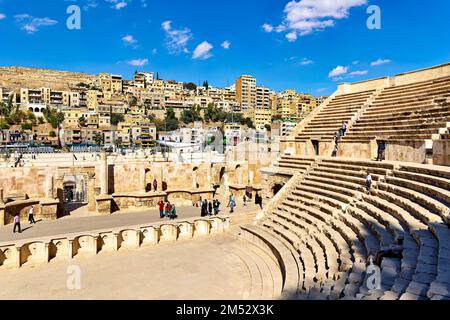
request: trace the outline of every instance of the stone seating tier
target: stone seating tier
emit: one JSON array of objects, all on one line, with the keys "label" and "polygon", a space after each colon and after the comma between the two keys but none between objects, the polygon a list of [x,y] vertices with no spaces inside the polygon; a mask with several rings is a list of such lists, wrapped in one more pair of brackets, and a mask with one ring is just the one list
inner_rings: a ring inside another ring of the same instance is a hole
[{"label": "stone seating tier", "polygon": [[[286,194],[259,225],[281,237],[296,249],[302,267],[300,271],[304,276],[303,286],[306,291],[299,297],[307,299],[398,299],[402,300],[419,299],[450,299],[450,230],[444,223],[450,214],[450,170],[444,167],[402,164],[333,158],[318,158],[295,188]],[[398,235],[404,238],[403,259],[385,259],[383,266],[383,280],[381,290],[368,290],[364,281],[367,256],[390,245]],[[365,172],[370,172],[375,180],[371,194],[364,192]],[[294,156],[289,156],[289,163],[295,163]]]}]

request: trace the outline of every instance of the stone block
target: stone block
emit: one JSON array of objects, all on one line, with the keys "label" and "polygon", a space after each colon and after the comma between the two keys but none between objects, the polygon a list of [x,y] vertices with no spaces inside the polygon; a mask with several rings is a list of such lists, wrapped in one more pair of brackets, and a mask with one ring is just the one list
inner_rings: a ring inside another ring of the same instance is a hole
[{"label": "stone block", "polygon": [[20,265],[36,265],[46,263],[49,261],[49,255],[48,244],[43,242],[35,242],[22,245],[20,249]]},{"label": "stone block", "polygon": [[118,235],[112,232],[106,232],[104,233],[100,233],[97,241],[98,243],[98,251],[102,253],[107,252],[114,252],[118,250]]},{"label": "stone block", "polygon": [[181,240],[189,240],[193,238],[194,234],[194,226],[192,223],[186,222],[181,222],[178,227],[179,231],[179,234],[178,239]]},{"label": "stone block", "polygon": [[50,241],[49,246],[49,261],[51,261],[68,260],[72,258],[72,243],[66,238],[62,238],[58,239],[54,239]]},{"label": "stone block", "polygon": [[139,248],[140,242],[140,236],[139,231],[135,230],[133,230],[127,229],[129,230],[124,230],[119,233],[118,237],[118,241],[119,249],[134,249]]},{"label": "stone block", "polygon": [[90,235],[81,235],[83,236],[79,236],[73,240],[72,244],[73,256],[74,257],[78,255],[96,255],[97,253],[97,239],[98,237]]},{"label": "stone block", "polygon": [[13,245],[9,246],[6,246],[0,247],[0,268],[18,268],[21,266],[20,259],[20,250]]},{"label": "stone block", "polygon": [[162,225],[160,228],[161,231],[160,242],[173,242],[177,240],[178,232],[178,227],[175,225]]},{"label": "stone block", "polygon": [[208,236],[210,235],[211,225],[209,221],[207,220],[198,220],[194,222],[194,237],[201,237]]},{"label": "stone block", "polygon": [[156,227],[142,227],[140,231],[141,244],[142,246],[155,245],[158,243],[159,239],[160,230]]}]

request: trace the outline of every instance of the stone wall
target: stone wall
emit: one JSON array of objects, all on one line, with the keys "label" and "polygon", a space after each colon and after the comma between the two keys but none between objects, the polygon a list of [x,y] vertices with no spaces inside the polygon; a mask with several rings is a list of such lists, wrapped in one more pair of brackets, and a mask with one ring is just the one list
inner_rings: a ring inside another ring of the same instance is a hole
[{"label": "stone wall", "polygon": [[426,161],[426,145],[425,141],[417,141],[413,140],[411,141],[390,141],[386,143],[386,160],[391,161],[411,162],[424,164]]},{"label": "stone wall", "polygon": [[450,140],[435,140],[437,141],[433,141],[433,164],[437,165],[441,165],[450,166]]},{"label": "stone wall", "polygon": [[339,145],[338,153],[338,157],[354,158],[369,159],[373,159],[377,157],[377,144],[375,140],[369,142],[356,142],[342,141]]}]

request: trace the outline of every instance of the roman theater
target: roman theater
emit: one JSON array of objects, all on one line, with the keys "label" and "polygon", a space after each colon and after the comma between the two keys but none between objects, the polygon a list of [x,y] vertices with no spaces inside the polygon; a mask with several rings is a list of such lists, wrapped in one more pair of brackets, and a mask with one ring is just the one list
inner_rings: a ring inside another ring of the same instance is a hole
[{"label": "roman theater", "polygon": [[[185,162],[139,152],[131,156],[102,152],[86,156],[69,154],[41,154],[36,159],[26,158],[24,167],[11,167],[6,158],[0,160],[0,299],[247,299],[340,300],[449,300],[450,294],[450,63],[421,70],[360,82],[339,84],[335,92],[275,146],[261,146],[245,143],[227,151],[224,158],[210,152],[195,161]],[[403,239],[402,257],[383,258],[377,286],[373,287],[371,258],[397,241]],[[218,216],[200,217],[200,210],[193,205],[199,200],[214,198],[221,200],[223,210]],[[19,213],[24,222],[32,205],[39,223],[21,234],[12,233],[13,217]],[[179,216],[176,220],[160,220],[156,205],[161,199],[176,204]],[[252,203],[245,207],[239,205],[249,185],[253,199],[258,192],[264,199],[263,210]],[[74,267],[80,270],[81,287],[68,289],[67,279]],[[237,212],[231,213],[226,203],[231,193],[237,198]],[[65,202],[69,188],[80,198],[79,204]],[[334,134],[347,122],[346,135],[336,140]],[[370,192],[366,190],[365,182],[368,175],[374,180]],[[380,145],[385,146],[383,158],[377,161]],[[160,188],[152,192],[152,183],[156,180]]]}]

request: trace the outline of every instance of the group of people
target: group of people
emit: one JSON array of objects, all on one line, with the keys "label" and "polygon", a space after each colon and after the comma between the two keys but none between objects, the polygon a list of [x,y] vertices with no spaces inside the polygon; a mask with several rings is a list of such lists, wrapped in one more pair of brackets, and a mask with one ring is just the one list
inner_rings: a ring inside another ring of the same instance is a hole
[{"label": "group of people", "polygon": [[[22,233],[22,231],[20,221],[20,214],[18,214],[14,216],[13,221],[14,224],[13,229],[13,233],[17,233],[16,232],[17,229],[18,233]],[[34,206],[31,206],[28,212],[28,220],[30,224],[36,224],[36,222],[34,218]]]},{"label": "group of people", "polygon": [[342,123],[342,125],[338,132],[335,133],[334,138],[334,146],[332,154],[332,157],[336,157],[338,152],[339,144],[341,137],[344,137],[346,133],[347,129],[347,124],[344,120]]},{"label": "group of people", "polygon": [[162,219],[164,218],[168,218],[171,220],[173,220],[177,218],[177,212],[175,204],[171,204],[170,202],[165,202],[161,200],[158,204],[160,214],[160,218]]},{"label": "group of people", "polygon": [[[236,206],[236,202],[235,198],[233,194],[231,194],[229,199],[229,203],[228,206],[230,209],[230,213],[233,213]],[[255,199],[255,204],[260,206],[261,209],[263,209],[263,198],[257,193],[256,192]],[[248,197],[244,194],[242,199],[243,203],[243,206],[247,206]]]},{"label": "group of people", "polygon": [[205,200],[200,199],[198,203],[197,202],[197,206],[201,208],[201,216],[203,217],[207,216],[218,215],[220,211],[220,206],[221,204],[219,200],[215,199],[211,201]]}]

